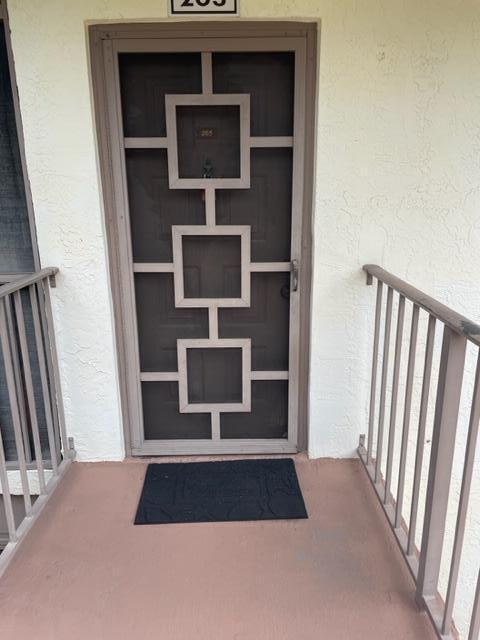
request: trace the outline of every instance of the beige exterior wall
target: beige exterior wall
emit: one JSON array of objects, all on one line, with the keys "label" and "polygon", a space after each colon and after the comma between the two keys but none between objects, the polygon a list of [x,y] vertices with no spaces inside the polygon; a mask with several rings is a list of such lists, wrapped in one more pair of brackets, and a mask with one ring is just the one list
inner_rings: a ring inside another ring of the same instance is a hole
[{"label": "beige exterior wall", "polygon": [[[372,297],[363,285],[359,267],[365,261],[378,262],[475,317],[480,309],[480,290],[476,287],[480,236],[479,211],[480,120],[479,109],[480,78],[472,72],[480,60],[480,19],[477,2],[390,2],[241,0],[241,18],[312,19],[322,20],[320,55],[315,204],[315,258],[311,403],[311,451],[313,455],[351,456],[364,421],[366,368],[366,320],[364,309]],[[62,271],[55,309],[62,319],[59,329],[69,424],[81,456],[90,459],[122,456],[104,229],[95,154],[86,36],[87,21],[165,19],[167,2],[122,0],[69,2],[10,0],[9,7],[14,51],[42,262],[59,265]]]},{"label": "beige exterior wall", "polygon": [[[406,0],[400,3],[375,0],[240,0],[241,19],[298,19],[321,20],[314,227],[314,265],[310,411],[310,452],[312,456],[351,456],[366,425],[373,291],[365,287],[360,265],[375,261],[475,319],[480,319],[480,81],[480,8],[476,0]],[[118,459],[124,456],[102,205],[96,157],[86,36],[88,20],[166,20],[166,0],[8,0],[13,44],[26,142],[26,154],[36,214],[42,265],[57,265],[62,270],[54,300],[69,435],[73,435],[81,460]],[[470,581],[477,565],[467,561],[473,569],[460,596],[464,613],[468,609]],[[474,486],[474,502],[480,503],[480,481]],[[473,513],[471,521],[478,531],[480,517]],[[472,545],[470,558],[480,555],[478,546]]]}]

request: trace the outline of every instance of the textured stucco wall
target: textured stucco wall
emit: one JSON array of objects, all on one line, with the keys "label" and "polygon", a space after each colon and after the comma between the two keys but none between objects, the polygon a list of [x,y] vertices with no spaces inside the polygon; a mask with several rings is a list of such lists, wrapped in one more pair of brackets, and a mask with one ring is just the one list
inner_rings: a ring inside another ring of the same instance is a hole
[{"label": "textured stucco wall", "polygon": [[[478,320],[480,316],[480,289],[478,285],[480,234],[480,73],[480,9],[477,0],[406,0],[400,3],[375,0],[241,0],[241,18],[306,18],[322,20],[319,79],[314,236],[314,271],[311,375],[310,452],[312,456],[351,456],[366,423],[373,291],[363,286],[362,263],[375,261]],[[86,20],[165,19],[167,2],[159,0],[43,0],[9,0],[13,43],[42,262],[59,266],[62,272],[54,298],[68,427],[82,460],[117,459],[123,456],[122,435],[104,230],[94,140],[85,29]],[[480,489],[477,482],[472,501],[480,504]],[[478,529],[480,521],[475,513],[469,522]]]},{"label": "textured stucco wall", "polygon": [[[476,283],[480,234],[479,210],[480,120],[479,112],[480,76],[471,72],[480,61],[480,27],[478,3],[452,0],[396,3],[375,1],[241,0],[242,18],[317,18],[322,20],[319,85],[317,176],[315,203],[315,270],[314,274],[310,452],[315,456],[350,456],[364,427],[368,353],[366,309],[372,299],[358,268],[365,261],[379,262],[477,318],[480,314],[480,293]],[[123,453],[105,242],[95,151],[85,32],[85,20],[165,19],[165,1],[87,0],[80,2],[9,0],[13,42],[42,261],[62,268],[55,304],[68,425],[82,459],[119,458]]]},{"label": "textured stucco wall", "polygon": [[[479,111],[480,78],[470,72],[480,60],[480,24],[476,2],[324,2],[242,1],[242,18],[322,18],[318,122],[317,186],[315,201],[315,258],[311,395],[311,455],[351,456],[364,421],[367,344],[365,307],[371,300],[358,269],[364,261],[376,261],[452,302],[471,315],[479,316],[480,296],[476,283],[480,229],[477,212],[480,199],[478,171],[480,162]],[[116,458],[123,455],[104,235],[95,152],[85,34],[86,20],[165,18],[165,2],[91,1],[62,3],[11,0],[9,6],[29,165],[43,263],[60,265],[62,274],[55,300],[68,423],[82,459]]]}]

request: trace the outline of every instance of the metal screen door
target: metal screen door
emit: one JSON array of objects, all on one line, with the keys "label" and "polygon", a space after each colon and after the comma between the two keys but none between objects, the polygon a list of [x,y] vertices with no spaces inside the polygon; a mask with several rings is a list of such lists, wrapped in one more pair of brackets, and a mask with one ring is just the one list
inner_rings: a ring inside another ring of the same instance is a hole
[{"label": "metal screen door", "polygon": [[124,222],[120,247],[127,345],[129,410],[133,454],[284,452],[297,451],[297,386],[299,330],[298,272],[301,262],[304,41],[299,39],[267,40],[192,39],[186,40],[117,40],[108,46],[106,82],[110,84],[110,123],[117,133],[116,190],[124,195],[116,205],[116,213]]}]

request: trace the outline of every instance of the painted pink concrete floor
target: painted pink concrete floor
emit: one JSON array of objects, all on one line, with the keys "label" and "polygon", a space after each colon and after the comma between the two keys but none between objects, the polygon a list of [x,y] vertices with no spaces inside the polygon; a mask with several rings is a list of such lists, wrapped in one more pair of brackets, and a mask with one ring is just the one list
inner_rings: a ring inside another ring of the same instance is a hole
[{"label": "painted pink concrete floor", "polygon": [[75,464],[31,531],[0,583],[0,638],[44,640],[307,640],[372,638],[393,640],[434,639],[427,617],[415,607],[413,585],[358,461],[309,461],[303,456],[296,456],[297,470],[310,516],[308,520],[234,523],[178,524],[134,527],[132,523],[147,463],[140,461],[123,463]]}]

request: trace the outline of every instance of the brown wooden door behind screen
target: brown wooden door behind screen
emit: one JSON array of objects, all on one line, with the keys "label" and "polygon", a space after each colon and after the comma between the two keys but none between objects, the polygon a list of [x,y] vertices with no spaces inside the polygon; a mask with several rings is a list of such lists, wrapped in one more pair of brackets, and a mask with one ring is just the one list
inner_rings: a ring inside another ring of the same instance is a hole
[{"label": "brown wooden door behind screen", "polygon": [[289,441],[289,343],[291,315],[291,254],[295,52],[119,53],[119,71],[136,316],[144,440],[157,442],[192,441],[192,450],[209,452],[208,443],[227,442],[222,451],[249,451],[248,441],[264,442],[263,450],[269,451],[268,442]]}]

